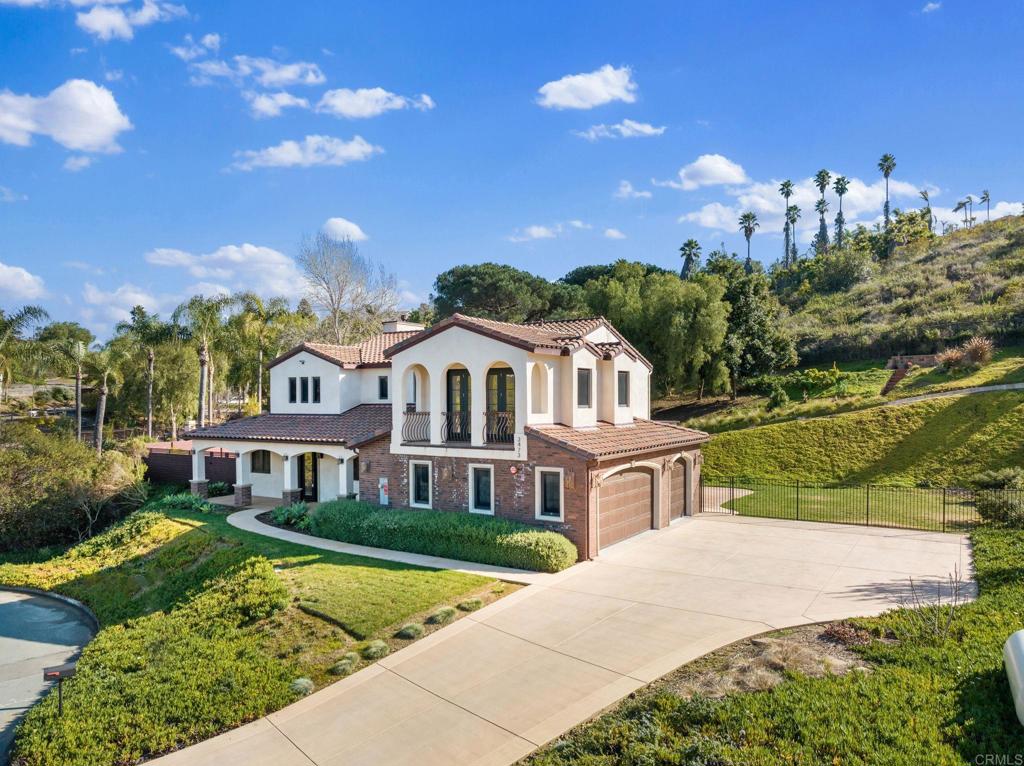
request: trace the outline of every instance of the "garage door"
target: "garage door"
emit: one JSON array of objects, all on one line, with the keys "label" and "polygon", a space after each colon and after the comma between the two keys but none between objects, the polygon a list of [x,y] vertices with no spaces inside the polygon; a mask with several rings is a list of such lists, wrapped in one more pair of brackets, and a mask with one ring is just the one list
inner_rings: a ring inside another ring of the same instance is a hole
[{"label": "garage door", "polygon": [[686,501],[686,467],[684,462],[677,461],[671,466],[670,485],[670,519],[676,519],[685,515]]},{"label": "garage door", "polygon": [[653,519],[652,486],[652,472],[646,469],[632,469],[614,475],[604,480],[599,490],[599,517],[598,522],[599,548],[604,548],[638,534],[651,528]]}]

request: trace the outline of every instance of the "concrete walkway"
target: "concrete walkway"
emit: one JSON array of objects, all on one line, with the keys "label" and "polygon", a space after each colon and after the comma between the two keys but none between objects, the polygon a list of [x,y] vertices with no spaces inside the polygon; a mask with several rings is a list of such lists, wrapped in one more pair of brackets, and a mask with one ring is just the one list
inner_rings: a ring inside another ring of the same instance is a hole
[{"label": "concrete walkway", "polygon": [[43,667],[71,662],[93,635],[93,627],[78,609],[55,598],[39,595],[0,590],[0,763],[7,763],[7,754],[18,720],[52,686],[42,680]]},{"label": "concrete walkway", "polygon": [[776,628],[858,615],[878,614],[910,595],[910,578],[932,591],[955,569],[971,572],[970,549],[962,536],[741,517],[710,515],[680,520],[668,529],[647,533],[605,551],[600,558],[543,579],[282,710],[243,727],[158,760],[165,766],[280,765],[509,764],[683,663],[742,638]]},{"label": "concrete walkway", "polygon": [[888,407],[897,406],[935,399],[1003,391],[1024,390],[1024,383],[1010,383],[985,386],[970,387],[930,393],[896,399],[887,402],[880,406]]}]

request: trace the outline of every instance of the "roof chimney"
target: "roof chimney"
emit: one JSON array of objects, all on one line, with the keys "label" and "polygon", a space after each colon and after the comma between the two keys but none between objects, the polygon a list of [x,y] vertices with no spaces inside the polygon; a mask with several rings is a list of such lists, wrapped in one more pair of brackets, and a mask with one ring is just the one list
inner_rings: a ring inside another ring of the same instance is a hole
[{"label": "roof chimney", "polygon": [[382,321],[382,328],[384,333],[390,333],[425,330],[424,325],[409,321],[407,313],[403,313],[395,317]]}]

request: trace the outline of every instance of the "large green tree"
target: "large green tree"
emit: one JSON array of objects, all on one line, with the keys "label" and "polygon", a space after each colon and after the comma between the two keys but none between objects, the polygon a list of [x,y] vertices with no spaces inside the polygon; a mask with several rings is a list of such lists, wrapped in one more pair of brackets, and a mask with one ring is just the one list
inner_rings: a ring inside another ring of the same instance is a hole
[{"label": "large green tree", "polygon": [[96,388],[98,396],[94,428],[93,445],[98,455],[103,453],[103,432],[105,421],[107,400],[112,388],[116,389],[123,376],[123,365],[126,356],[124,347],[115,341],[93,351],[87,355],[84,364],[84,371],[87,378]]},{"label": "large green tree", "polygon": [[200,427],[205,426],[208,419],[212,419],[212,394],[211,349],[220,339],[224,325],[224,315],[231,303],[230,299],[223,296],[209,297],[198,295],[191,298],[176,309],[172,317],[182,336],[191,340],[195,347],[199,359],[200,373],[198,384],[198,423]]},{"label": "large green tree", "polygon": [[487,262],[482,264],[457,266],[439,275],[435,280],[433,299],[436,319],[443,319],[457,313],[509,322],[524,322],[578,315],[586,311],[583,292],[579,285],[560,282],[552,283],[543,278],[511,266]]},{"label": "large green tree", "polygon": [[82,389],[84,365],[89,354],[88,345],[77,337],[67,337],[51,342],[49,356],[55,366],[63,372],[70,372],[75,378],[75,427],[76,439],[80,441],[82,437]]},{"label": "large green tree", "polygon": [[0,308],[0,405],[4,401],[6,393],[6,385],[11,381],[16,370],[39,357],[40,345],[26,337],[30,328],[48,317],[47,313],[39,306],[27,305],[12,313],[6,313]]},{"label": "large green tree", "polygon": [[175,337],[178,333],[173,324],[161,321],[158,315],[148,313],[142,305],[135,305],[131,311],[129,320],[119,322],[116,327],[116,332],[126,340],[134,350],[139,352],[145,357],[147,389],[146,402],[146,432],[148,437],[153,438],[153,388],[154,384],[157,347]]},{"label": "large green tree", "polygon": [[264,359],[267,353],[277,353],[274,342],[278,332],[278,326],[289,312],[288,300],[282,297],[278,297],[265,300],[253,292],[244,292],[235,297],[242,310],[241,317],[243,337],[250,339],[256,350],[257,363],[256,374],[257,401],[261,414],[263,410]]}]

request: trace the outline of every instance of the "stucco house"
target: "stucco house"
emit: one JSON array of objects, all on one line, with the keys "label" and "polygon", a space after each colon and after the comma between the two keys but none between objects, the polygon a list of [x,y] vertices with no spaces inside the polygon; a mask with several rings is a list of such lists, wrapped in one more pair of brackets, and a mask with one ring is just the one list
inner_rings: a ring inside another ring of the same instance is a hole
[{"label": "stucco house", "polygon": [[270,413],[193,431],[193,493],[206,495],[204,451],[224,448],[237,454],[235,505],[249,506],[254,496],[318,502],[347,496],[398,508],[430,509],[495,515],[559,531],[575,543],[581,559],[594,558],[601,549],[651,528],[660,528],[697,509],[703,432],[650,420],[650,364],[611,324],[601,317],[518,324],[455,315],[428,328],[400,320],[385,322],[382,333],[356,346],[303,343],[270,362]]}]

